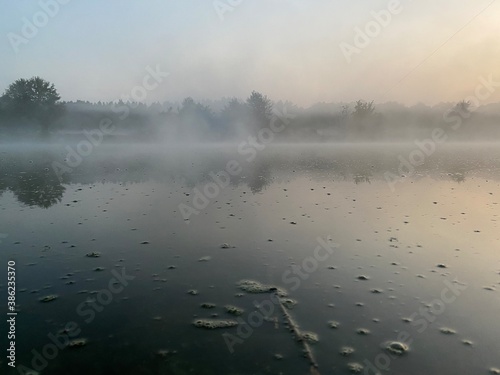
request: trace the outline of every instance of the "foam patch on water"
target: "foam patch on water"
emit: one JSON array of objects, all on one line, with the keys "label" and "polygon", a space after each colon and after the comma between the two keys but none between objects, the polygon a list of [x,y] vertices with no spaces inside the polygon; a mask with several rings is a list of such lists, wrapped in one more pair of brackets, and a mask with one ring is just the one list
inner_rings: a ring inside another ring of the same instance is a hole
[{"label": "foam patch on water", "polygon": [[238,316],[243,314],[244,310],[241,308],[231,305],[226,305],[224,307],[227,313],[231,314],[232,315]]},{"label": "foam patch on water", "polygon": [[210,329],[228,328],[237,326],[238,324],[239,323],[233,320],[221,319],[196,319],[193,323],[194,326],[199,328]]},{"label": "foam patch on water", "polygon": [[385,349],[391,353],[397,355],[402,355],[409,351],[409,346],[404,343],[397,341],[390,341],[385,343]]},{"label": "foam patch on water", "polygon": [[276,293],[278,296],[283,297],[287,296],[287,291],[282,288],[276,286],[263,284],[257,281],[251,280],[242,280],[237,283],[239,288],[248,293]]}]

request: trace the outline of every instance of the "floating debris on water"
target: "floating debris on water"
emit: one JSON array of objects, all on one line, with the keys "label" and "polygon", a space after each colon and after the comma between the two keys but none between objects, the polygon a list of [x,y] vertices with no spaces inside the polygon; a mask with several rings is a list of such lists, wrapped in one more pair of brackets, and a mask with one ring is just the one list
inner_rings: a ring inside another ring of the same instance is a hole
[{"label": "floating debris on water", "polygon": [[364,367],[364,366],[359,363],[353,362],[352,363],[348,363],[347,366],[350,372],[353,373],[360,373],[363,371]]},{"label": "floating debris on water", "polygon": [[385,349],[391,353],[397,355],[402,355],[409,351],[409,346],[404,343],[397,341],[390,341],[385,344]]},{"label": "floating debris on water", "polygon": [[150,242],[148,241],[143,241],[139,244],[143,245],[150,244]]},{"label": "floating debris on water", "polygon": [[[315,369],[319,367],[314,357],[314,355],[309,345],[309,343],[306,337],[311,339],[318,336],[315,333],[309,332],[302,333],[300,330],[298,325],[284,306],[280,301],[279,305],[283,314],[285,324],[293,334],[298,342],[301,342],[303,348],[302,352],[304,357],[307,358],[312,367],[311,374],[316,373]],[[304,334],[308,336],[304,337]]]},{"label": "floating debris on water", "polygon": [[493,367],[489,369],[489,371],[491,374],[500,375],[500,369],[498,368]]},{"label": "floating debris on water", "polygon": [[368,335],[370,334],[370,330],[369,330],[365,328],[358,328],[356,331],[357,334],[362,335]]},{"label": "floating debris on water", "polygon": [[284,298],[279,301],[288,309],[293,309],[294,306],[297,305],[298,302],[296,300],[288,298]]},{"label": "floating debris on water", "polygon": [[238,287],[248,293],[270,293],[275,292],[278,296],[283,297],[287,295],[286,291],[281,288],[275,286],[263,284],[257,281],[251,280],[242,280],[237,283]]},{"label": "floating debris on water", "polygon": [[152,280],[155,282],[166,282],[169,280],[165,278],[156,278]]},{"label": "floating debris on water", "polygon": [[444,334],[451,335],[456,334],[456,331],[450,328],[446,327],[442,327],[441,329],[440,327],[440,332]]},{"label": "floating debris on water", "polygon": [[313,332],[301,332],[300,339],[313,344],[319,342],[319,338],[317,334]]},{"label": "floating debris on water", "polygon": [[88,342],[89,341],[85,338],[81,338],[79,339],[71,340],[68,345],[69,348],[79,348],[85,346]]},{"label": "floating debris on water", "polygon": [[212,259],[211,258],[210,256],[205,256],[198,259],[199,262],[206,262]]},{"label": "floating debris on water", "polygon": [[328,321],[328,326],[333,329],[337,329],[340,325],[341,324],[337,321],[332,320]]},{"label": "floating debris on water", "polygon": [[70,333],[75,331],[75,330],[79,328],[75,327],[70,327],[72,326],[68,327],[68,326],[64,328],[59,330],[58,333],[59,334],[70,334]]},{"label": "floating debris on water", "polygon": [[242,315],[244,311],[244,310],[235,306],[231,305],[226,305],[224,307],[227,313],[237,316]]},{"label": "floating debris on water", "polygon": [[197,290],[193,289],[189,290],[186,292],[191,295],[198,295],[199,293]]},{"label": "floating debris on water", "polygon": [[165,358],[170,354],[169,350],[161,349],[156,352],[157,355],[163,358]]},{"label": "floating debris on water", "polygon": [[224,243],[220,245],[220,248],[224,249],[235,248],[235,246],[232,246],[227,243]]},{"label": "floating debris on water", "polygon": [[105,270],[105,268],[103,267],[97,267],[92,270],[98,272]]},{"label": "floating debris on water", "polygon": [[435,265],[439,268],[447,268],[447,265],[441,263],[439,264]]},{"label": "floating debris on water", "polygon": [[234,327],[238,325],[238,322],[237,322],[233,320],[213,319],[198,319],[193,322],[193,325],[199,328],[211,329],[226,328]]},{"label": "floating debris on water", "polygon": [[283,355],[279,354],[274,354],[274,359],[278,360],[282,360],[283,359]]},{"label": "floating debris on water", "polygon": [[369,280],[369,277],[365,275],[361,275],[357,276],[358,281],[359,280],[363,280],[364,281]]},{"label": "floating debris on water", "polygon": [[347,346],[345,346],[340,349],[339,354],[346,357],[349,356],[355,352],[355,349],[351,347]]},{"label": "floating debris on water", "polygon": [[87,257],[93,258],[97,258],[101,256],[102,255],[98,252],[89,252],[91,253],[87,253],[86,256]]},{"label": "floating debris on water", "polygon": [[58,298],[58,295],[48,295],[43,297],[42,296],[39,300],[40,302],[44,302],[44,303],[53,301]]},{"label": "floating debris on water", "polygon": [[207,309],[212,309],[216,307],[217,306],[213,303],[203,303],[199,306],[202,308]]},{"label": "floating debris on water", "polygon": [[376,288],[372,288],[371,290],[370,288],[370,292],[374,294],[379,294],[383,293],[383,290],[381,289]]},{"label": "floating debris on water", "polygon": [[465,339],[464,340],[463,338],[462,343],[467,346],[472,346],[474,345],[473,341]]}]

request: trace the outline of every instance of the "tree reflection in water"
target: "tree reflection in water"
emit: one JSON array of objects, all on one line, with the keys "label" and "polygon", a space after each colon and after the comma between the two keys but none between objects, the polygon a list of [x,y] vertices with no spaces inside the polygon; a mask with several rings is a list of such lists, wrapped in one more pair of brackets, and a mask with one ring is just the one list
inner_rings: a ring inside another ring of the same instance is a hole
[{"label": "tree reflection in water", "polygon": [[66,188],[52,170],[51,165],[52,158],[50,153],[37,153],[34,158],[13,158],[2,161],[2,174],[0,177],[0,195],[6,191],[11,191],[17,200],[21,203],[30,206],[36,206],[44,208],[48,208],[53,205],[61,202],[63,196]]}]

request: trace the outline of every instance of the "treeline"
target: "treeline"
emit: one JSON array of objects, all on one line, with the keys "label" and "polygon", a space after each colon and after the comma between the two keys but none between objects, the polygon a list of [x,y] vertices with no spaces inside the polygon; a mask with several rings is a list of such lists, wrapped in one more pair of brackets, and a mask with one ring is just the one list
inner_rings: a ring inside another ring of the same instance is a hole
[{"label": "treeline", "polygon": [[153,141],[161,140],[186,141],[232,141],[253,134],[277,121],[284,125],[276,136],[275,140],[320,142],[343,141],[401,141],[430,136],[432,130],[439,127],[445,130],[450,138],[458,140],[500,139],[500,103],[474,108],[468,102],[448,103],[431,107],[421,104],[409,107],[396,103],[375,104],[371,101],[359,100],[353,103],[319,103],[307,108],[301,108],[289,102],[273,102],[267,96],[254,91],[244,100],[233,98],[214,101],[196,101],[189,97],[179,103],[167,102],[150,104],[127,102],[63,102],[53,85],[38,77],[22,79],[12,83],[0,98],[0,135],[4,138],[9,136],[34,137],[40,136],[47,137],[53,136],[66,137],[77,136],[85,130],[96,129],[103,118],[113,122],[113,132],[107,139]]}]

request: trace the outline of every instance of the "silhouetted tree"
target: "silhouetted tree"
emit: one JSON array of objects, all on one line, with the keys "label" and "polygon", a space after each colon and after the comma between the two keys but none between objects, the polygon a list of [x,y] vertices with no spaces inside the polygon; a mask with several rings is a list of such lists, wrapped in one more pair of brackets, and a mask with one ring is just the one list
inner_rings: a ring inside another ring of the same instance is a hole
[{"label": "silhouetted tree", "polygon": [[266,96],[258,92],[253,91],[249,97],[246,102],[249,110],[249,114],[253,123],[254,127],[261,128],[267,125],[271,118],[272,114],[272,110],[273,106],[271,100]]},{"label": "silhouetted tree", "polygon": [[39,77],[35,77],[28,79],[18,79],[9,86],[2,97],[2,106],[7,113],[14,117],[24,117],[39,123],[42,130],[42,134],[48,134],[49,127],[52,122],[62,115],[63,111],[63,106],[60,102],[60,97],[53,84],[46,81]]},{"label": "silhouetted tree", "polygon": [[235,98],[232,98],[221,111],[221,116],[225,118],[233,119],[237,119],[243,117],[241,116],[245,114],[245,105]]},{"label": "silhouetted tree", "polygon": [[209,107],[196,102],[190,97],[183,100],[182,106],[179,111],[180,118],[188,119],[203,120],[209,123],[213,120],[213,113]]},{"label": "silhouetted tree", "polygon": [[215,122],[213,113],[209,107],[196,102],[190,97],[184,99],[179,110],[179,118],[181,123],[180,125],[179,134],[183,136],[198,136],[203,138],[210,134]]},{"label": "silhouetted tree", "polygon": [[452,110],[455,113],[463,117],[469,117],[471,110],[470,111],[471,103],[472,102],[468,101],[462,100],[455,105]]},{"label": "silhouetted tree", "polygon": [[350,108],[350,107],[347,103],[346,105],[342,105],[341,116],[342,119],[345,119],[349,117],[351,113]]},{"label": "silhouetted tree", "polygon": [[183,101],[179,110],[179,114],[182,118],[183,115],[184,117],[193,113],[196,109],[196,104],[193,99],[194,98],[188,97],[183,100]]},{"label": "silhouetted tree", "polygon": [[359,99],[355,104],[351,119],[352,123],[352,130],[354,138],[367,139],[374,139],[381,136],[381,127],[382,119],[380,114],[375,112],[375,107],[372,100],[370,103]]},{"label": "silhouetted tree", "polygon": [[227,103],[220,113],[220,121],[223,127],[224,134],[229,137],[235,134],[238,123],[244,123],[248,117],[248,107],[243,103],[239,101],[235,98],[233,98]]},{"label": "silhouetted tree", "polygon": [[364,101],[362,100],[358,100],[355,104],[354,108],[353,117],[357,120],[361,120],[366,118],[370,116],[374,113],[375,109],[374,104],[373,106],[373,101],[369,102]]}]

